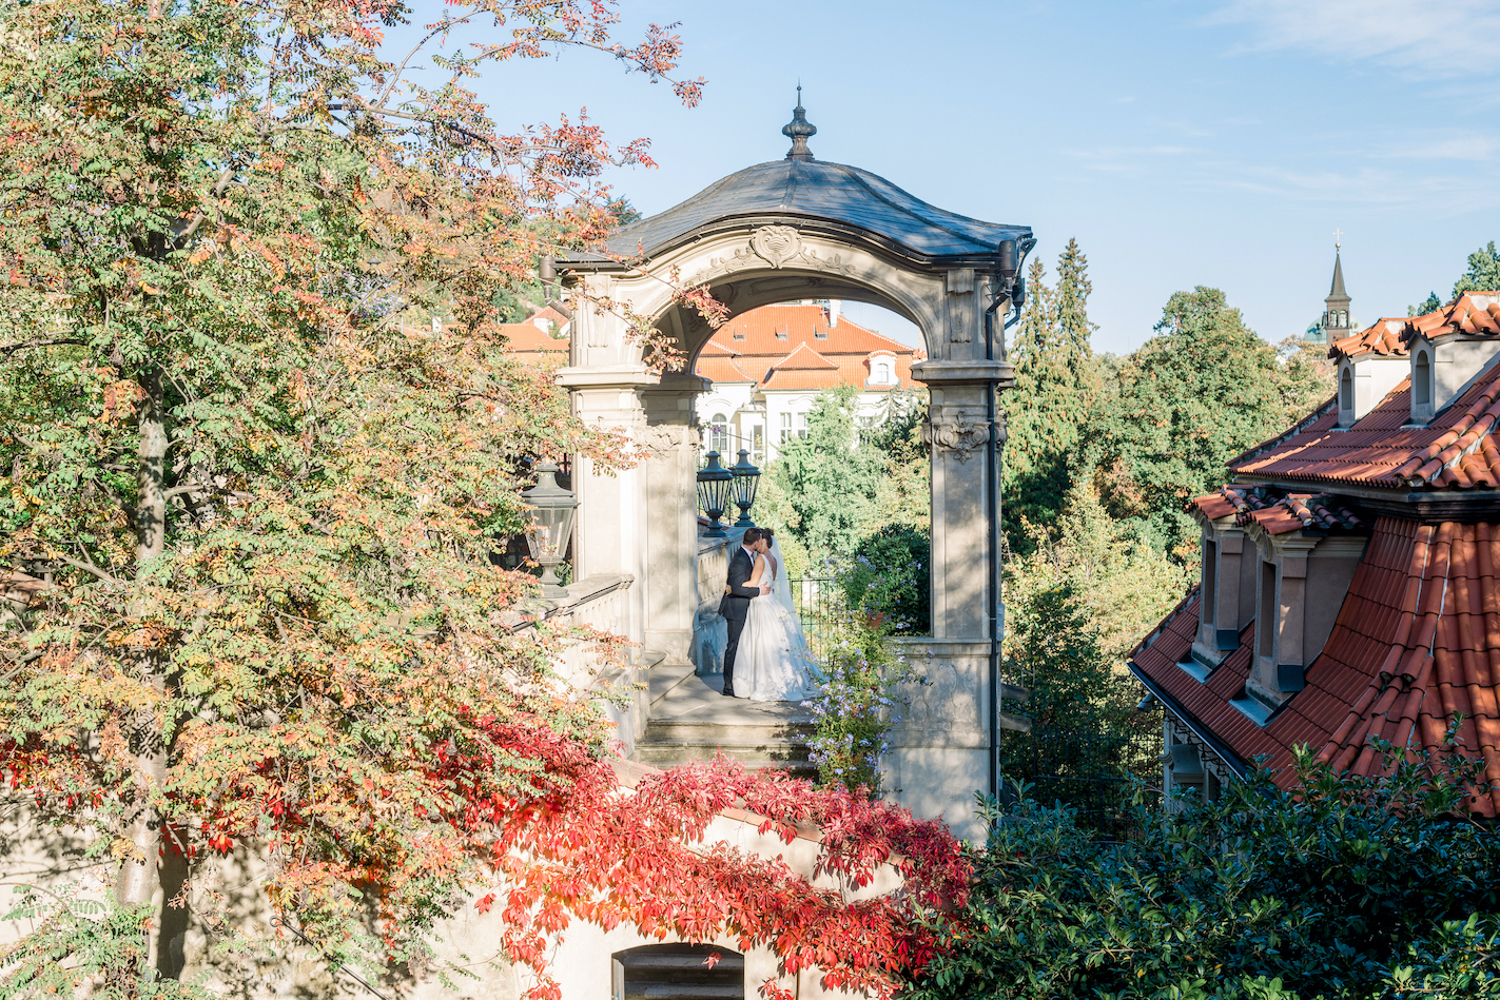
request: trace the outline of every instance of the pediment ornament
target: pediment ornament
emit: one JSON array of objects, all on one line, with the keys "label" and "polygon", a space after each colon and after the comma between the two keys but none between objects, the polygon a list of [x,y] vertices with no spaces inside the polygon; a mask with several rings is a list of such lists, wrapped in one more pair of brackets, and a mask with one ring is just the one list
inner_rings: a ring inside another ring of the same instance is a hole
[{"label": "pediment ornament", "polygon": [[764,226],[754,231],[746,244],[727,256],[710,258],[707,268],[692,277],[688,282],[689,286],[701,285],[722,276],[751,268],[768,266],[775,270],[787,267],[846,275],[855,274],[854,265],[845,262],[841,253],[824,258],[815,249],[804,244],[799,232],[792,226]]}]

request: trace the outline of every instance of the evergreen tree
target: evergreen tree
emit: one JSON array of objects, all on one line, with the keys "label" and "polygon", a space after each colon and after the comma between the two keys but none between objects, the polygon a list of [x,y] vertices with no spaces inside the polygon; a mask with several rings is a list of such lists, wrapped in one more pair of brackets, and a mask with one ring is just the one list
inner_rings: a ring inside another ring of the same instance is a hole
[{"label": "evergreen tree", "polygon": [[1072,239],[1059,257],[1057,288],[1048,290],[1044,282],[1045,270],[1039,260],[1032,263],[1028,277],[1028,302],[1017,334],[1012,356],[1016,369],[1016,387],[1002,396],[1008,431],[1002,480],[1010,545],[1024,549],[1029,543],[1025,524],[1050,524],[1060,511],[1071,484],[1077,454],[1101,391],[1090,342],[1095,325],[1087,318],[1087,300],[1091,291],[1086,257]]}]

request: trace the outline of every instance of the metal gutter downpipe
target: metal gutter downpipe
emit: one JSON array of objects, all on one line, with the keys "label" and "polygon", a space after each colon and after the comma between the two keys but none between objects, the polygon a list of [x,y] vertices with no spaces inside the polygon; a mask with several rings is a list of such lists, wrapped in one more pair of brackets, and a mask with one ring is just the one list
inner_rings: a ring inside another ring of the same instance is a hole
[{"label": "metal gutter downpipe", "polygon": [[[988,755],[989,794],[998,804],[1001,790],[998,756],[1000,748],[1001,631],[1003,627],[1001,589],[1000,458],[1001,454],[997,407],[998,389],[992,383],[986,395],[986,415],[989,434],[988,460],[986,464],[987,528],[989,532],[988,593],[990,598],[989,619],[990,643],[988,671],[988,689],[990,745]],[[1024,284],[1020,286],[1021,295],[1013,296],[1023,256],[1031,249],[1030,241],[1021,249],[1015,240],[1005,240],[998,246],[1000,288],[984,314],[986,361],[995,361],[997,342],[994,319],[1001,304],[1006,303],[1014,307],[1014,315],[1003,322],[998,343],[999,361],[1006,361],[1004,333],[1019,317],[1024,298]]]}]

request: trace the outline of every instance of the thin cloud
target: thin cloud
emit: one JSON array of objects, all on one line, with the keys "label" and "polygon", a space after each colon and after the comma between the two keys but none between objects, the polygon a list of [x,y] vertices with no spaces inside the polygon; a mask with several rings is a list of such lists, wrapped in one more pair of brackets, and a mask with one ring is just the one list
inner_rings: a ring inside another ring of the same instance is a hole
[{"label": "thin cloud", "polygon": [[1207,20],[1211,23],[1247,25],[1256,37],[1238,47],[1243,51],[1292,50],[1340,63],[1371,60],[1418,75],[1431,77],[1484,76],[1500,72],[1500,4],[1492,0],[1231,0]]}]

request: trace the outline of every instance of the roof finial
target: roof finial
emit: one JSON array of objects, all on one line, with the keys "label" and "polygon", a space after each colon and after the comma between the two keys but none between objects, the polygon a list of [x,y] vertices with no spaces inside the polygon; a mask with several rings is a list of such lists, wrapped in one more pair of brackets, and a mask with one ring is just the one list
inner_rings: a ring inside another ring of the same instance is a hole
[{"label": "roof finial", "polygon": [[787,155],[787,159],[814,159],[807,145],[807,139],[817,133],[817,128],[807,121],[801,99],[800,79],[797,86],[798,97],[792,121],[782,128],[782,133],[792,139],[793,143]]},{"label": "roof finial", "polygon": [[1337,229],[1334,232],[1336,243],[1336,254],[1341,250],[1341,238],[1342,234],[1341,230]]}]

